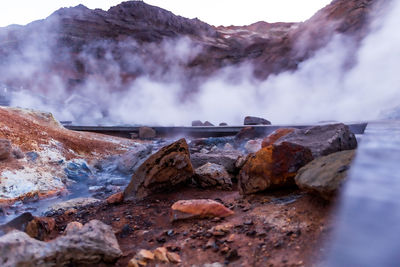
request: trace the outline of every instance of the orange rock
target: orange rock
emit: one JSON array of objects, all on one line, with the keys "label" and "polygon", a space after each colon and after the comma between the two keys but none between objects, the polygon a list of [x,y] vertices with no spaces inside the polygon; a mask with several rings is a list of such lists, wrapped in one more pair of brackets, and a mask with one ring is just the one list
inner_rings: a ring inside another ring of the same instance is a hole
[{"label": "orange rock", "polygon": [[296,144],[285,142],[282,143],[265,147],[260,150],[256,153],[249,155],[239,174],[239,190],[240,194],[249,194],[262,191],[268,188],[276,188],[294,184],[294,178],[298,170],[309,162],[313,160],[313,157],[310,149]]},{"label": "orange rock", "polygon": [[215,201],[208,199],[199,199],[195,200],[182,200],[178,201],[172,205],[172,220],[176,220],[194,218],[224,217],[227,217],[234,214],[234,212],[223,205]]},{"label": "orange rock", "polygon": [[167,256],[168,251],[167,250],[165,247],[158,247],[158,248],[154,250],[154,255],[156,259],[162,262],[164,262],[168,263],[169,261],[169,260]]},{"label": "orange rock", "polygon": [[54,219],[53,218],[45,217],[36,217],[28,223],[25,229],[26,233],[33,238],[43,241],[48,239],[49,234],[54,230],[56,223]]},{"label": "orange rock", "polygon": [[139,265],[138,261],[134,258],[132,258],[128,263],[128,267],[139,267]]},{"label": "orange rock", "polygon": [[179,255],[175,253],[171,252],[167,252],[167,256],[170,262],[173,263],[180,263],[181,261],[181,259]]},{"label": "orange rock", "polygon": [[107,198],[106,201],[109,204],[118,204],[123,202],[124,200],[124,196],[123,192],[120,192],[116,193]]},{"label": "orange rock", "polygon": [[296,129],[293,128],[280,128],[276,130],[268,136],[262,141],[262,147],[266,147],[275,143],[278,139],[291,133]]},{"label": "orange rock", "polygon": [[142,260],[151,261],[155,259],[154,254],[150,251],[145,249],[141,249],[138,253],[137,255],[137,259]]}]

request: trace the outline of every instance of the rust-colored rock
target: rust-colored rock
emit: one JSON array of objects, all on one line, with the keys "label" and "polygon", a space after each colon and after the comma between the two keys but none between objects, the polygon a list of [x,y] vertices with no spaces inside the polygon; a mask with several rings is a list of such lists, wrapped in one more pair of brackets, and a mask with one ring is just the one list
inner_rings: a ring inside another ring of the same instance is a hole
[{"label": "rust-colored rock", "polygon": [[268,136],[262,141],[262,147],[266,147],[271,145],[275,143],[276,141],[282,137],[287,135],[287,134],[291,133],[296,129],[292,128],[280,128],[276,130]]},{"label": "rust-colored rock", "polygon": [[190,159],[189,149],[185,139],[181,139],[169,145],[164,147],[147,159],[137,170],[132,177],[131,181],[127,188],[125,189],[124,194],[125,199],[133,198],[142,199],[155,192],[170,190],[176,185],[184,182],[189,178],[193,176],[194,172]]},{"label": "rust-colored rock", "polygon": [[118,204],[123,202],[124,200],[124,196],[123,192],[120,192],[116,193],[107,198],[106,201],[109,204]]},{"label": "rust-colored rock", "polygon": [[294,178],[298,170],[309,162],[313,160],[313,157],[310,149],[293,143],[284,142],[278,145],[273,145],[263,148],[254,154],[250,154],[247,159],[239,174],[239,190],[240,194],[249,194],[265,190],[271,188],[281,187],[294,184]]},{"label": "rust-colored rock", "polygon": [[44,241],[48,240],[49,234],[54,230],[56,223],[54,219],[53,218],[45,217],[36,217],[28,223],[26,227],[25,231],[29,236],[38,240]]},{"label": "rust-colored rock", "polygon": [[208,218],[217,217],[221,218],[230,216],[234,214],[234,212],[223,205],[213,200],[207,199],[199,199],[195,200],[182,200],[178,201],[172,205],[172,220],[176,220],[196,218]]}]

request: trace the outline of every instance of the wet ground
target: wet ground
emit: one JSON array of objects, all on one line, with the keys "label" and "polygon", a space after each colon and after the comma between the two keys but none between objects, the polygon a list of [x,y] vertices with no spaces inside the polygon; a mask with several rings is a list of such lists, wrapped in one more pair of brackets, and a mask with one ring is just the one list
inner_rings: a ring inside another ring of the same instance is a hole
[{"label": "wet ground", "polygon": [[[242,198],[237,191],[226,192],[188,188],[181,188],[172,192],[155,195],[146,200],[138,202],[127,202],[111,205],[104,203],[70,212],[52,215],[56,221],[56,228],[52,234],[53,238],[61,234],[68,223],[74,221],[85,223],[93,219],[97,219],[111,225],[116,234],[120,246],[123,252],[123,257],[114,265],[103,264],[102,266],[127,266],[128,261],[141,249],[147,249],[151,250],[163,246],[179,254],[182,260],[181,266],[189,266],[216,262],[229,266],[313,266],[321,260],[324,254],[321,244],[330,236],[331,228],[331,222],[330,215],[332,206],[320,199],[303,193],[295,189],[289,189],[254,195]],[[170,206],[176,201],[184,199],[200,199],[202,198],[213,199],[222,203],[236,212],[233,216],[223,219],[195,219],[184,221],[170,222]],[[221,224],[224,231],[217,231],[212,228]],[[147,266],[156,266],[153,262]]]}]

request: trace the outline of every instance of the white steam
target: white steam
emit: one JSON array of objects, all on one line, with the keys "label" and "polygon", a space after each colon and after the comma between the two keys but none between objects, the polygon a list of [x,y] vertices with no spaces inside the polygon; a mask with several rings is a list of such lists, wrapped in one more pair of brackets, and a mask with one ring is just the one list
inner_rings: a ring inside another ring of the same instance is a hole
[{"label": "white steam", "polygon": [[[38,89],[22,90],[16,92],[12,100],[12,105],[50,111],[60,120],[68,120],[82,124],[136,124],[159,125],[189,125],[192,120],[208,120],[214,123],[225,122],[232,124],[241,124],[245,115],[263,116],[275,123],[299,123],[316,122],[324,120],[353,121],[362,121],[378,119],[385,115],[396,116],[395,113],[388,114],[389,109],[400,107],[400,37],[397,33],[397,29],[400,24],[400,1],[396,1],[388,15],[374,24],[373,30],[362,42],[359,48],[347,37],[336,35],[325,48],[320,50],[310,59],[300,64],[296,72],[286,72],[272,76],[261,82],[253,78],[253,70],[250,64],[226,68],[195,85],[196,93],[185,97],[188,85],[183,66],[197,55],[202,50],[189,40],[166,41],[161,45],[150,48],[164,61],[160,62],[150,62],[142,55],[132,54],[126,58],[128,68],[143,69],[144,74],[149,70],[156,75],[150,76],[144,75],[130,82],[126,90],[113,90],[113,88],[121,88],[120,65],[113,61],[112,57],[106,55],[103,63],[106,71],[100,75],[93,75],[86,81],[84,89],[71,93],[57,76],[51,77],[52,90],[43,92]],[[95,74],[98,63],[90,55],[83,53],[79,57],[92,67]],[[135,46],[134,41],[123,41],[118,46]],[[157,64],[168,64],[168,72],[163,68],[157,68]],[[347,63],[349,58],[355,59],[356,63],[349,67]]]}]

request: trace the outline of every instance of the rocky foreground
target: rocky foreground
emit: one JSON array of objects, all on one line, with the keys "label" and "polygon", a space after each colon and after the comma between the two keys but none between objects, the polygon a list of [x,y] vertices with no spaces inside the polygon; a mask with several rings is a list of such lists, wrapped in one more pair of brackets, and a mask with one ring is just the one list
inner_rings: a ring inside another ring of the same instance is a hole
[{"label": "rocky foreground", "polygon": [[[234,137],[199,139],[157,140],[133,140],[66,130],[50,114],[18,109],[0,108],[0,184],[1,218],[15,218],[0,227],[0,266],[161,266],[312,266],[324,260],[324,242],[328,240],[332,229],[331,216],[337,193],[344,181],[357,147],[357,140],[346,125],[338,123],[303,129],[280,129],[268,136],[255,136],[250,126]],[[46,209],[25,209],[33,204],[37,207],[48,205]]]}]

